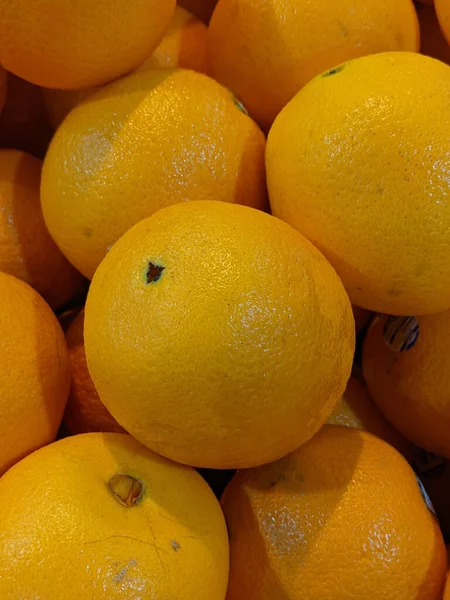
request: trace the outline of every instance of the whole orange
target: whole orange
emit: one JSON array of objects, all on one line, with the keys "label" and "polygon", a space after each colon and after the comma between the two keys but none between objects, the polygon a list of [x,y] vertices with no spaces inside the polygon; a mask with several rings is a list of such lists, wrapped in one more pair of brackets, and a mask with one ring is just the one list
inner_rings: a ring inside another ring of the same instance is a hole
[{"label": "whole orange", "polygon": [[4,106],[0,116],[0,148],[11,148],[27,152],[39,158],[43,158],[53,135],[53,131],[46,114],[42,92],[40,88],[14,75],[9,72],[6,98]]},{"label": "whole orange", "polygon": [[158,598],[185,600],[225,600],[228,572],[228,543],[226,527],[220,506],[206,482],[193,470],[173,463],[153,453],[125,434],[90,433],[66,438],[36,452],[12,468],[0,481],[1,528],[0,533],[0,587],[2,600],[42,598],[46,600],[151,600]]},{"label": "whole orange", "polygon": [[450,64],[450,46],[441,29],[433,6],[428,6],[424,4],[417,5],[417,12],[420,26],[421,46],[421,53],[445,62],[446,64]]},{"label": "whole orange", "polygon": [[273,598],[288,600],[437,600],[441,597],[446,573],[446,550],[437,522],[424,503],[414,473],[400,454],[385,442],[368,433],[341,426],[325,426],[315,437],[297,451],[274,463],[259,468],[239,471],[225,490],[222,501],[230,537],[230,578],[227,600],[268,600]]},{"label": "whole orange", "polygon": [[271,216],[251,208],[220,202],[198,201],[173,205],[138,223],[115,244],[100,265],[92,281],[86,304],[85,341],[88,367],[100,397],[117,421],[138,440],[157,452],[182,463],[211,468],[249,467],[277,459],[306,441],[319,429],[344,391],[350,373],[354,347],[354,324],[349,300],[338,277],[323,256],[293,228]]},{"label": "whole orange", "polygon": [[345,391],[327,421],[328,424],[341,425],[367,431],[379,437],[394,447],[411,463],[413,459],[413,446],[387,422],[383,415],[371,398],[364,383],[352,376],[349,380]]},{"label": "whole orange", "polygon": [[450,43],[450,5],[447,0],[435,0],[434,3],[435,8],[439,23],[443,33],[449,43]]},{"label": "whole orange", "polygon": [[71,388],[63,420],[68,430],[73,434],[93,432],[124,432],[123,428],[117,423],[101,401],[90,376],[87,365],[84,344],[84,309],[78,313],[69,326],[66,333],[66,338],[71,371]]},{"label": "whole orange", "polygon": [[[203,23],[181,7],[177,7],[170,24],[166,30],[164,36],[159,45],[151,54],[134,72],[139,72],[151,70],[155,68],[173,68],[177,67],[191,69],[200,72],[206,72],[207,36],[207,28]],[[56,129],[71,110],[100,88],[95,87],[82,90],[69,90],[47,89],[42,90],[49,120]]]},{"label": "whole orange", "polygon": [[202,20],[204,23],[208,24],[214,9],[217,3],[217,0],[178,0],[178,4],[188,10],[198,18]]},{"label": "whole orange", "polygon": [[144,61],[161,40],[175,9],[175,0],[135,0],[131,3],[106,0],[79,0],[75,3],[69,0],[16,0],[0,2],[0,62],[9,71],[39,86],[63,89],[79,89],[108,82],[131,71]]},{"label": "whole orange", "polygon": [[0,346],[0,475],[24,456],[55,439],[62,417],[70,386],[70,374],[65,339],[59,323],[50,308],[40,296],[27,284],[8,274],[0,272],[0,329],[2,333],[2,342]]},{"label": "whole orange", "polygon": [[14,150],[0,150],[0,271],[9,273],[25,281],[35,288],[53,308],[59,308],[73,296],[82,283],[82,277],[65,258],[47,231],[42,214],[40,202],[40,184],[42,164],[40,160],[28,154]]},{"label": "whole orange", "polygon": [[82,273],[90,279],[111,245],[134,224],[165,206],[184,201],[210,199],[264,208],[267,202],[264,162],[265,138],[254,122],[240,109],[231,93],[207,76],[188,70],[160,69],[134,75],[107,86],[72,110],[55,134],[44,164],[41,193],[42,208],[49,231],[63,252]]},{"label": "whole orange", "polygon": [[450,400],[449,396],[450,380],[450,310],[434,315],[405,318],[382,317],[370,329],[364,341],[363,354],[363,372],[369,390],[374,400],[394,427],[416,444],[430,451],[450,458],[450,439],[448,433],[450,426]]},{"label": "whole orange", "polygon": [[250,114],[265,130],[269,129],[276,116],[304,85],[315,76],[347,60],[370,54],[388,51],[419,51],[419,31],[414,6],[411,0],[367,0],[360,2],[345,0],[334,2],[325,0],[219,0],[209,26],[209,51],[211,74],[219,81],[231,89],[246,106]]},{"label": "whole orange", "polygon": [[293,225],[322,251],[340,275],[353,303],[374,311],[400,315],[433,313],[450,308],[450,204],[445,200],[450,188],[450,137],[446,128],[449,116],[450,67],[429,57],[407,52],[391,52],[360,58],[342,65],[314,79],[287,105],[275,122],[268,139],[266,162],[270,200],[273,214]]}]

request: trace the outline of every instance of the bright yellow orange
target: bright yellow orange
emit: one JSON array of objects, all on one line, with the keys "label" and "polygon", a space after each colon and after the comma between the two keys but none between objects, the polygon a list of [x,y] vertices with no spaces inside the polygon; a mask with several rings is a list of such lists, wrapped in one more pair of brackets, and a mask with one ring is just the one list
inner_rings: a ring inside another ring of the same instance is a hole
[{"label": "bright yellow orange", "polygon": [[419,51],[419,32],[414,6],[411,0],[367,0],[360,2],[345,0],[334,2],[327,0],[264,0],[219,0],[209,26],[209,51],[211,74],[219,81],[231,89],[244,104],[251,115],[265,130],[269,130],[276,116],[301,88],[315,76],[347,60],[370,54],[388,51]]},{"label": "bright yellow orange", "polygon": [[175,0],[135,0],[131,3],[106,0],[78,0],[74,3],[67,0],[47,0],[43,2],[32,0],[15,0],[0,2],[0,62],[9,71],[39,86],[62,89],[81,89],[105,83],[130,72],[144,61],[161,40],[175,9]]},{"label": "bright yellow orange", "polygon": [[198,18],[202,20],[204,23],[208,24],[214,9],[217,3],[217,0],[178,0],[178,4],[188,10]]},{"label": "bright yellow orange", "polygon": [[268,138],[266,161],[269,192],[273,214],[293,225],[322,251],[340,275],[354,304],[374,311],[401,315],[434,313],[450,307],[450,204],[445,199],[450,190],[450,140],[446,123],[450,90],[450,67],[429,57],[407,52],[391,52],[360,58],[342,65],[314,79],[289,103],[276,120]]},{"label": "bright yellow orange", "polygon": [[434,4],[440,27],[441,27],[443,33],[449,43],[450,43],[450,5],[447,0],[435,0]]},{"label": "bright yellow orange", "polygon": [[341,425],[367,431],[379,437],[397,449],[411,463],[413,459],[413,450],[412,445],[406,439],[390,426],[371,398],[364,383],[352,376],[348,381],[346,390],[334,409],[327,421],[328,424]]},{"label": "bright yellow orange", "polygon": [[35,288],[53,308],[59,308],[73,296],[82,283],[82,277],[66,259],[50,236],[45,225],[41,210],[39,191],[42,164],[40,160],[28,154],[14,150],[0,150],[0,271],[9,273],[25,281]]},{"label": "bright yellow orange", "polygon": [[131,600],[159,598],[186,600],[225,600],[228,571],[228,543],[226,527],[219,504],[205,481],[194,470],[174,464],[146,449],[128,435],[91,433],[63,439],[36,452],[19,463],[0,480],[0,579],[3,600],[42,598],[46,600]]},{"label": "bright yellow orange", "polygon": [[434,7],[420,4],[416,7],[419,20],[421,39],[421,53],[438,59],[450,65],[450,44],[444,36],[439,24]]},{"label": "bright yellow orange", "polygon": [[448,367],[448,359],[450,348],[450,310],[439,314],[414,318],[380,318],[370,329],[364,341],[363,362],[363,370],[368,388],[374,400],[394,427],[416,444],[430,451],[450,458],[450,441],[448,433],[450,426],[450,407],[448,399],[448,391],[450,387],[450,373]]},{"label": "bright yellow orange", "polygon": [[65,255],[89,279],[111,245],[134,224],[165,206],[189,200],[218,200],[264,208],[267,201],[264,162],[265,139],[258,127],[240,108],[230,92],[205,75],[188,70],[161,69],[131,76],[106,87],[73,110],[58,130],[52,142],[44,164],[41,192],[41,201],[45,220],[51,234]]},{"label": "bright yellow orange", "polygon": [[294,229],[264,212],[233,204],[200,201],[173,205],[140,222],[118,241],[103,260],[93,279],[86,304],[85,339],[88,368],[102,400],[119,423],[145,445],[174,460],[200,467],[219,468],[249,467],[274,460],[298,447],[319,429],[344,391],[350,373],[354,347],[354,325],[350,303],[338,277],[319,252]]},{"label": "bright yellow orange", "polygon": [[[149,71],[155,68],[172,68],[177,67],[191,69],[200,72],[206,72],[207,34],[207,28],[203,23],[181,7],[177,7],[174,14],[170,25],[166,31],[160,44],[143,64],[138,67],[135,72]],[[59,126],[70,111],[100,88],[89,88],[82,90],[69,90],[47,89],[42,90],[49,119],[55,128]]]},{"label": "bright yellow orange", "polygon": [[325,426],[314,438],[294,453],[270,465],[238,472],[225,491],[222,501],[230,536],[230,579],[227,600],[266,600],[270,598],[288,600],[413,600],[440,600],[446,575],[446,550],[437,522],[423,500],[414,473],[400,454],[386,443],[368,433],[345,427]]},{"label": "bright yellow orange", "polygon": [[2,342],[0,346],[0,475],[24,456],[55,439],[61,420],[69,390],[70,376],[66,345],[63,332],[54,314],[42,298],[27,284],[10,275],[0,272],[0,330],[2,334]]},{"label": "bright yellow orange", "polygon": [[84,325],[84,309],[75,317],[68,328],[66,335],[71,372],[71,389],[64,416],[64,421],[69,431],[74,434],[93,432],[124,432],[123,428],[113,418],[100,399],[93,383],[87,367],[85,354],[83,329]]}]

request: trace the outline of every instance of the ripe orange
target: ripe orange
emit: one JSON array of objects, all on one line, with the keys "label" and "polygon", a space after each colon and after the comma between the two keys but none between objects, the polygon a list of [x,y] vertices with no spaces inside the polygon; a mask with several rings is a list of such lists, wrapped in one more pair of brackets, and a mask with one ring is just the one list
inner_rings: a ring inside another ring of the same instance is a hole
[{"label": "ripe orange", "polygon": [[71,112],[54,136],[44,164],[41,194],[43,213],[49,230],[62,251],[81,272],[90,278],[111,245],[135,223],[165,206],[182,201],[212,199],[264,208],[267,198],[266,194],[264,161],[265,139],[258,127],[237,105],[231,93],[207,76],[188,70],[163,69],[134,75],[107,86]]},{"label": "ripe orange", "polygon": [[34,453],[12,468],[0,481],[0,586],[3,600],[44,598],[48,600],[132,600],[158,598],[186,600],[225,600],[228,571],[228,541],[225,523],[219,504],[205,481],[193,470],[170,462],[146,449],[128,435],[91,433],[63,439]]},{"label": "ripe orange", "polygon": [[437,522],[424,503],[414,473],[403,458],[389,445],[370,434],[346,427],[325,426],[314,438],[294,453],[272,464],[255,469],[238,472],[225,491],[222,500],[230,537],[230,578],[227,600],[265,600],[270,598],[288,600],[436,600],[441,597],[446,573],[446,550]]},{"label": "ripe orange", "polygon": [[450,426],[450,405],[449,401],[450,375],[448,364],[450,345],[450,310],[439,314],[419,317],[402,318],[382,317],[371,327],[365,339],[363,353],[363,372],[370,392],[374,400],[394,427],[416,444],[430,451],[450,458],[450,438],[448,434]]},{"label": "ripe orange", "polygon": [[[157,68],[172,68],[177,67],[191,69],[200,72],[206,72],[207,34],[207,29],[205,25],[181,7],[177,7],[174,14],[170,25],[166,31],[160,44],[143,64],[137,68],[136,72],[148,71]],[[42,90],[49,119],[54,127],[58,127],[70,111],[100,88],[89,88],[82,90],[69,90],[47,89]]]},{"label": "ripe orange", "polygon": [[428,6],[424,4],[417,5],[417,12],[420,26],[421,46],[421,53],[433,57],[450,65],[450,44],[444,36],[441,29],[433,6]]},{"label": "ripe orange", "polygon": [[175,9],[175,0],[135,0],[131,2],[112,2],[108,0],[78,0],[74,2],[55,0],[40,2],[32,0],[15,0],[0,3],[0,62],[9,71],[37,85],[62,89],[79,89],[108,82],[131,71],[144,61],[160,41]]},{"label": "ripe orange", "polygon": [[0,330],[2,334],[2,342],[0,346],[0,476],[13,464],[37,448],[49,443],[55,439],[68,395],[70,382],[70,374],[64,335],[56,318],[47,304],[30,286],[10,275],[0,272]]},{"label": "ripe orange", "polygon": [[0,271],[9,273],[25,281],[35,288],[53,308],[59,308],[73,296],[82,283],[82,277],[70,264],[60,251],[48,233],[42,214],[39,195],[41,170],[42,164],[40,160],[28,154],[14,150],[0,150]]},{"label": "ripe orange", "polygon": [[293,450],[317,432],[344,391],[350,372],[354,346],[354,324],[349,300],[335,272],[316,249],[291,227],[271,216],[251,208],[219,202],[188,202],[168,207],[136,225],[117,242],[104,259],[93,278],[86,305],[85,339],[88,368],[101,398],[118,422],[141,442],[161,454],[178,461],[200,467],[217,468],[249,467],[271,461]]},{"label": "ripe orange", "polygon": [[24,80],[9,73],[5,105],[0,115],[0,148],[11,148],[27,152],[39,158],[43,158],[48,147],[53,131],[47,118],[42,95],[40,88]]},{"label": "ripe orange", "polygon": [[434,4],[439,23],[443,33],[449,43],[450,43],[450,3],[446,0],[435,0]]},{"label": "ripe orange", "polygon": [[101,401],[90,376],[87,366],[84,345],[84,336],[83,332],[84,322],[84,309],[72,321],[66,333],[72,380],[70,393],[64,416],[64,422],[70,432],[74,434],[93,432],[124,432],[124,430],[114,419]]},{"label": "ripe orange", "polygon": [[202,20],[204,23],[208,24],[214,9],[217,3],[217,0],[179,0],[178,4],[188,10],[198,18]]},{"label": "ripe orange", "polygon": [[347,60],[373,53],[398,50],[419,51],[419,38],[418,25],[412,0],[367,0],[360,2],[345,0],[334,2],[327,0],[244,0],[219,0],[209,26],[209,52],[212,76],[231,89],[246,106],[250,114],[265,130],[269,129],[276,116],[304,85],[315,76]]},{"label": "ripe orange", "polygon": [[364,383],[352,376],[347,383],[347,387],[342,397],[341,397],[327,421],[328,424],[341,425],[367,431],[379,437],[394,447],[410,462],[412,462],[413,454],[413,450],[412,445],[406,439],[390,426],[371,398]]},{"label": "ripe orange", "polygon": [[450,307],[450,204],[445,200],[450,188],[450,137],[447,130],[448,98],[450,91],[450,68],[439,61],[414,53],[394,52],[360,58],[340,66],[313,80],[294,98],[278,117],[269,135],[266,158],[269,193],[273,214],[293,225],[322,251],[340,275],[353,303],[374,311],[403,315],[433,313]]}]

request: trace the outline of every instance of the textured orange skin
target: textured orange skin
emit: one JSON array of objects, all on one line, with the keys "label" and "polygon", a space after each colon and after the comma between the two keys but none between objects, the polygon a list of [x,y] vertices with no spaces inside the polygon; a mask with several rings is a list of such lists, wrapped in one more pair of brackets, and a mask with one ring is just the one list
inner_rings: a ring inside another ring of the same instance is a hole
[{"label": "textured orange skin", "polygon": [[435,60],[415,53],[397,52],[364,57],[345,64],[334,74],[325,74],[312,81],[289,103],[276,120],[268,138],[266,160],[269,193],[273,214],[293,225],[325,254],[340,275],[353,304],[387,314],[408,315],[432,313],[447,309],[450,304],[450,204],[445,198],[450,191],[450,138],[447,125],[450,88],[450,67]]},{"label": "textured orange skin", "polygon": [[[228,541],[225,523],[219,504],[205,481],[193,470],[170,462],[146,449],[126,434],[109,434],[91,433],[63,439],[34,453],[10,470],[0,481],[1,528],[0,533],[0,588],[2,600],[9,600],[42,598],[46,600],[151,600],[158,598],[185,600],[224,600],[228,573]],[[144,485],[144,496],[134,506],[126,507],[117,501],[108,487],[109,479],[116,474],[124,474],[139,479]]]},{"label": "textured orange skin", "polygon": [[42,95],[40,88],[10,73],[8,79],[6,101],[0,116],[0,148],[12,148],[30,153],[39,158],[43,158],[48,147],[53,131],[47,118]]},{"label": "textured orange skin", "polygon": [[450,310],[434,315],[418,317],[420,332],[416,344],[409,350],[402,352],[395,352],[388,347],[383,338],[383,328],[387,317],[378,320],[370,329],[364,341],[363,354],[363,372],[369,391],[373,398],[392,425],[414,443],[427,450],[450,458],[450,392],[449,346],[450,334]]},{"label": "textured orange skin", "polygon": [[71,112],[56,133],[45,160],[42,179],[41,198],[44,216],[49,230],[62,251],[81,272],[90,278],[111,245],[134,224],[165,206],[188,200],[212,199],[264,208],[267,201],[264,161],[265,139],[257,125],[237,107],[232,94],[207,76],[188,70],[161,69],[131,76],[105,87]]},{"label": "textured orange skin", "polygon": [[64,422],[70,432],[74,434],[93,432],[110,432],[123,433],[124,430],[111,415],[100,399],[88,371],[85,354],[83,329],[84,325],[84,310],[81,310],[71,323],[66,333],[66,337],[71,371],[71,388],[64,416]]},{"label": "textured orange skin", "polygon": [[416,9],[419,20],[421,39],[421,53],[433,57],[450,65],[450,45],[443,33],[439,25],[435,10],[433,6],[428,6],[424,4],[419,4]]},{"label": "textured orange skin", "polygon": [[394,447],[411,463],[413,456],[413,450],[412,445],[401,435],[394,429],[390,425],[386,420],[371,398],[364,383],[352,376],[348,381],[346,390],[334,409],[327,421],[328,424],[341,425],[367,431],[379,437]]},{"label": "textured orange skin", "polygon": [[259,123],[264,130],[268,130],[277,115],[299,90],[315,76],[345,61],[369,54],[388,51],[419,51],[419,30],[412,0],[368,0],[364,2],[317,0],[219,0],[209,26],[209,47],[210,69],[212,76],[232,90],[244,104],[252,117]]},{"label": "textured orange skin", "polygon": [[0,272],[0,330],[2,334],[2,342],[0,346],[0,476],[12,465],[24,456],[55,439],[62,416],[69,391],[70,376],[66,345],[63,332],[55,316],[47,304],[30,286],[10,275]]},{"label": "textured orange skin", "polygon": [[[166,208],[135,226],[120,239],[101,263],[93,279],[86,304],[85,341],[88,366],[100,397],[120,424],[144,444],[163,455],[183,463],[210,468],[248,467],[274,460],[298,447],[319,429],[342,394],[350,374],[354,345],[354,323],[348,297],[335,273],[317,250],[290,226],[264,213],[250,208],[218,202],[190,202]],[[166,267],[158,281],[147,285],[146,276],[149,261]]]},{"label": "textured orange skin", "polygon": [[54,309],[59,308],[73,296],[81,285],[82,277],[65,258],[47,231],[42,214],[39,195],[42,164],[40,160],[28,154],[14,150],[0,150],[0,271],[6,272],[25,281],[35,288]]},{"label": "textured orange skin", "polygon": [[230,537],[230,578],[227,600],[373,600],[440,600],[446,573],[446,550],[437,522],[424,503],[414,474],[404,459],[389,445],[368,433],[340,426],[325,426],[314,438],[294,453],[272,464],[247,471],[239,471],[221,497]]},{"label": "textured orange skin", "polygon": [[[160,44],[151,55],[135,72],[147,71],[156,68],[182,68],[191,69],[200,72],[206,72],[207,36],[207,29],[205,25],[181,7],[177,7],[174,14],[170,25],[166,31]],[[69,90],[47,89],[42,90],[49,120],[55,128],[59,126],[70,111],[100,88],[90,88],[83,90]]]},{"label": "textured orange skin", "polygon": [[208,25],[209,22],[215,7],[217,3],[217,0],[179,0],[178,4],[188,10],[198,18]]},{"label": "textured orange skin", "polygon": [[439,23],[441,28],[444,35],[450,44],[450,5],[447,0],[435,0],[434,4]]},{"label": "textured orange skin", "polygon": [[0,62],[9,71],[39,86],[62,89],[80,89],[105,83],[128,73],[141,64],[161,40],[175,9],[175,0],[134,0],[128,3],[121,0],[77,0],[74,4],[73,0],[13,0],[0,3]]}]

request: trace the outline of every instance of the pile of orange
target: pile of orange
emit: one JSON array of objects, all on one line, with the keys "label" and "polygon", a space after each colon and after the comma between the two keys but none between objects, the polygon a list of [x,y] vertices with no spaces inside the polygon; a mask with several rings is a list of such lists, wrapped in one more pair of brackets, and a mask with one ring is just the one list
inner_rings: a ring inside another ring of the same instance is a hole
[{"label": "pile of orange", "polygon": [[446,0],[204,0],[68,1],[0,0],[0,563],[0,600],[76,600],[450,600],[446,544],[450,544],[450,138],[450,2]]}]

